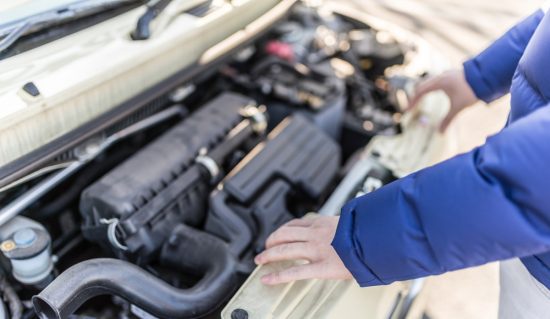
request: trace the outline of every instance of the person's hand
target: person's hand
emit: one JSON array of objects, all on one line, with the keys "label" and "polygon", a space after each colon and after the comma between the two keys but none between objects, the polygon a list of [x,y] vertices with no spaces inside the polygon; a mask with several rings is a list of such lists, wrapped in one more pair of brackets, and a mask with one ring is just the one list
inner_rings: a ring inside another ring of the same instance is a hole
[{"label": "person's hand", "polygon": [[316,278],[321,279],[351,279],[352,275],[347,269],[331,245],[332,240],[335,234],[339,217],[319,216],[308,216],[302,219],[295,219],[287,223],[270,235],[266,241],[266,250],[256,256],[255,261],[257,265],[286,260],[306,260],[305,264],[297,265],[279,272],[265,275],[260,280],[265,284],[272,285],[290,282],[297,280]]},{"label": "person's hand", "polygon": [[410,100],[408,109],[414,108],[423,97],[427,94],[434,91],[441,90],[450,98],[450,110],[446,117],[442,122],[439,131],[444,132],[457,114],[465,108],[472,105],[478,100],[469,84],[467,83],[463,70],[449,70],[437,76],[432,77],[419,83],[416,87],[414,95]]}]

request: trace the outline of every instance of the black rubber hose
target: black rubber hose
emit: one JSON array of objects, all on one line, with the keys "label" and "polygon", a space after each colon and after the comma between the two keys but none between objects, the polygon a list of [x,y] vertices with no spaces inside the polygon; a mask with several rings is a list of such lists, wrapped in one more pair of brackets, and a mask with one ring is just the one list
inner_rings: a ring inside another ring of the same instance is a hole
[{"label": "black rubber hose", "polygon": [[0,292],[2,293],[4,301],[7,301],[10,314],[10,318],[15,319],[21,319],[23,311],[23,307],[21,302],[17,294],[12,286],[8,282],[5,277],[0,277]]},{"label": "black rubber hose", "polygon": [[109,294],[119,296],[156,317],[165,318],[199,318],[215,310],[229,297],[236,287],[237,277],[235,272],[236,262],[227,249],[227,244],[220,239],[209,234],[186,226],[180,225],[174,230],[161,254],[164,262],[177,266],[204,269],[204,275],[198,283],[189,289],[177,289],[135,265],[121,260],[104,258],[92,259],[74,265],[59,276],[38,295],[33,297],[33,305],[40,319],[65,319],[88,300],[98,295]]}]

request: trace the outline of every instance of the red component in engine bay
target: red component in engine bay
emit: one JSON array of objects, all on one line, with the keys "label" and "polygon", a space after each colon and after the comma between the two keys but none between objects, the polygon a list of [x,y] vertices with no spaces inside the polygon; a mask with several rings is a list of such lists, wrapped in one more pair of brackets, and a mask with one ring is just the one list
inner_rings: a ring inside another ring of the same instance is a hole
[{"label": "red component in engine bay", "polygon": [[287,61],[291,62],[295,60],[295,56],[294,51],[291,45],[282,41],[272,40],[267,43],[265,47],[265,51],[267,54],[275,56]]}]

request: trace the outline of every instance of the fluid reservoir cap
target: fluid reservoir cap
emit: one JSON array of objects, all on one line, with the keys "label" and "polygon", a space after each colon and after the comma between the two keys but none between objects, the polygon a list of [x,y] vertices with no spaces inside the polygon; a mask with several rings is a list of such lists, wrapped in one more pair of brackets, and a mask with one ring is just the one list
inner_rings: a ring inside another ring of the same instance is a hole
[{"label": "fluid reservoir cap", "polygon": [[37,236],[35,232],[32,228],[24,228],[19,230],[14,233],[13,238],[14,242],[19,246],[25,246],[30,245],[36,240]]},{"label": "fluid reservoir cap", "polygon": [[[44,230],[37,228],[25,227],[14,232],[8,240],[4,241],[0,247],[4,255],[11,260],[16,259],[28,259],[40,254],[46,250],[48,250],[50,245],[50,235]],[[10,241],[13,247],[10,246]]]}]

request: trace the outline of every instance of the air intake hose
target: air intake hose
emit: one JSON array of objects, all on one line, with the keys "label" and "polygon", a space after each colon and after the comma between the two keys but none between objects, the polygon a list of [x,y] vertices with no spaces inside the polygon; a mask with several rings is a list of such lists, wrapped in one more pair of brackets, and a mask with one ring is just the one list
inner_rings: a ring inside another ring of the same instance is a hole
[{"label": "air intake hose", "polygon": [[119,296],[156,317],[165,318],[196,318],[201,317],[215,310],[230,296],[236,287],[237,280],[235,260],[228,251],[227,244],[217,237],[184,225],[178,225],[161,251],[161,262],[179,269],[205,269],[205,274],[197,284],[187,289],[177,289],[135,265],[121,260],[102,258],[88,260],[75,265],[65,271],[39,294],[33,297],[33,305],[40,319],[65,319],[89,299],[99,295],[109,294]]}]

